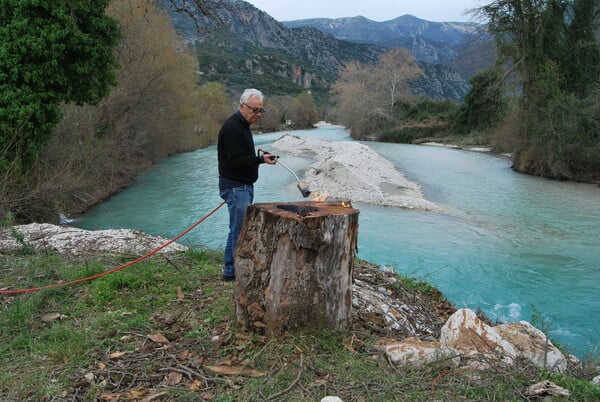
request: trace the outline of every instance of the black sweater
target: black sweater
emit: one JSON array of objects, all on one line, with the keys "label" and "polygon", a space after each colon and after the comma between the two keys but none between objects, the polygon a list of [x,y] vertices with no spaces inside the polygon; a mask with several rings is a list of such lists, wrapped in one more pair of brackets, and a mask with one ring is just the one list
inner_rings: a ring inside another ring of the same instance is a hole
[{"label": "black sweater", "polygon": [[217,145],[218,155],[218,165],[219,175],[224,178],[245,184],[253,184],[258,178],[258,170],[259,164],[264,162],[263,158],[256,155],[253,139],[249,124],[244,118],[238,110],[224,122],[219,132]]}]

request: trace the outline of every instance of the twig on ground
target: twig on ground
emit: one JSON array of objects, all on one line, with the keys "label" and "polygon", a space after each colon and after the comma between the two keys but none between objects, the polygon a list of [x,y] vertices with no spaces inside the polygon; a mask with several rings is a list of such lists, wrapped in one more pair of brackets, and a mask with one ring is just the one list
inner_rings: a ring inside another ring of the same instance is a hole
[{"label": "twig on ground", "polygon": [[[176,357],[172,355],[168,356],[173,359],[176,363],[177,368],[169,368],[173,370],[180,372],[189,376],[193,376],[198,378],[204,381],[206,387],[208,386],[208,382],[212,381],[213,382],[221,381],[229,384],[228,380],[216,377],[207,377],[196,371],[180,363]],[[161,369],[161,371],[170,369],[168,368],[164,369]]]},{"label": "twig on ground", "polygon": [[288,387],[281,391],[271,395],[266,398],[266,400],[271,400],[281,396],[289,392],[299,381],[304,370],[303,357],[302,353],[300,356],[299,372],[296,378]]}]

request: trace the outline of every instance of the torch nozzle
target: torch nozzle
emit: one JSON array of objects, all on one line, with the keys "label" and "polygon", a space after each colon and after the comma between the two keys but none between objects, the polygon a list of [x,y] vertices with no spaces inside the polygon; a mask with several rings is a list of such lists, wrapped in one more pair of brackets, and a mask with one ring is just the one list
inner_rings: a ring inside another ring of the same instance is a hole
[{"label": "torch nozzle", "polygon": [[279,160],[279,156],[277,155],[270,154],[269,152],[262,150],[264,149],[258,149],[259,153],[267,154],[271,155],[271,158],[277,161],[277,163],[290,172],[295,178],[297,182],[297,186],[301,193],[304,198],[308,197],[311,193],[307,186],[304,182],[300,180],[296,173]]},{"label": "torch nozzle", "polygon": [[311,194],[311,192],[303,181],[299,181],[297,185],[298,188],[302,194],[302,196],[306,198],[307,197]]}]

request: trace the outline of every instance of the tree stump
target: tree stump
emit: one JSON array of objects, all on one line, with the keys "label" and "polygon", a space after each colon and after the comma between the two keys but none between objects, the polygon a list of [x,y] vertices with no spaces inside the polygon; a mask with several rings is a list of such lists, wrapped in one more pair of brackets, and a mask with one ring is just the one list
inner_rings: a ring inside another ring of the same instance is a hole
[{"label": "tree stump", "polygon": [[235,255],[236,277],[236,313],[238,321],[248,329],[263,332],[270,336],[277,335],[289,330],[308,328],[344,328],[350,320],[352,301],[352,278],[357,241],[359,211],[346,202],[297,202],[293,203],[257,203],[248,207],[238,240]]}]

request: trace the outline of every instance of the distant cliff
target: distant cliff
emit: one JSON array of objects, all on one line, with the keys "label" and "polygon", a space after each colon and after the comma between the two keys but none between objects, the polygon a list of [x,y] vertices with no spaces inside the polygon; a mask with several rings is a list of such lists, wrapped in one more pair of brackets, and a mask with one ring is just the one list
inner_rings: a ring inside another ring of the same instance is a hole
[{"label": "distant cliff", "polygon": [[469,89],[468,78],[473,72],[466,68],[458,68],[461,51],[476,28],[476,24],[460,23],[433,23],[409,16],[405,16],[383,23],[374,22],[362,17],[332,20],[321,19],[285,22],[278,22],[266,13],[243,1],[223,0],[157,0],[169,12],[179,33],[191,44],[195,46],[198,54],[202,79],[225,81],[230,87],[237,88],[253,84],[267,90],[272,94],[294,94],[308,88],[325,97],[332,82],[336,80],[339,68],[351,60],[372,64],[390,46],[402,46],[413,52],[425,72],[424,76],[415,86],[415,93],[435,99],[461,100]]}]

